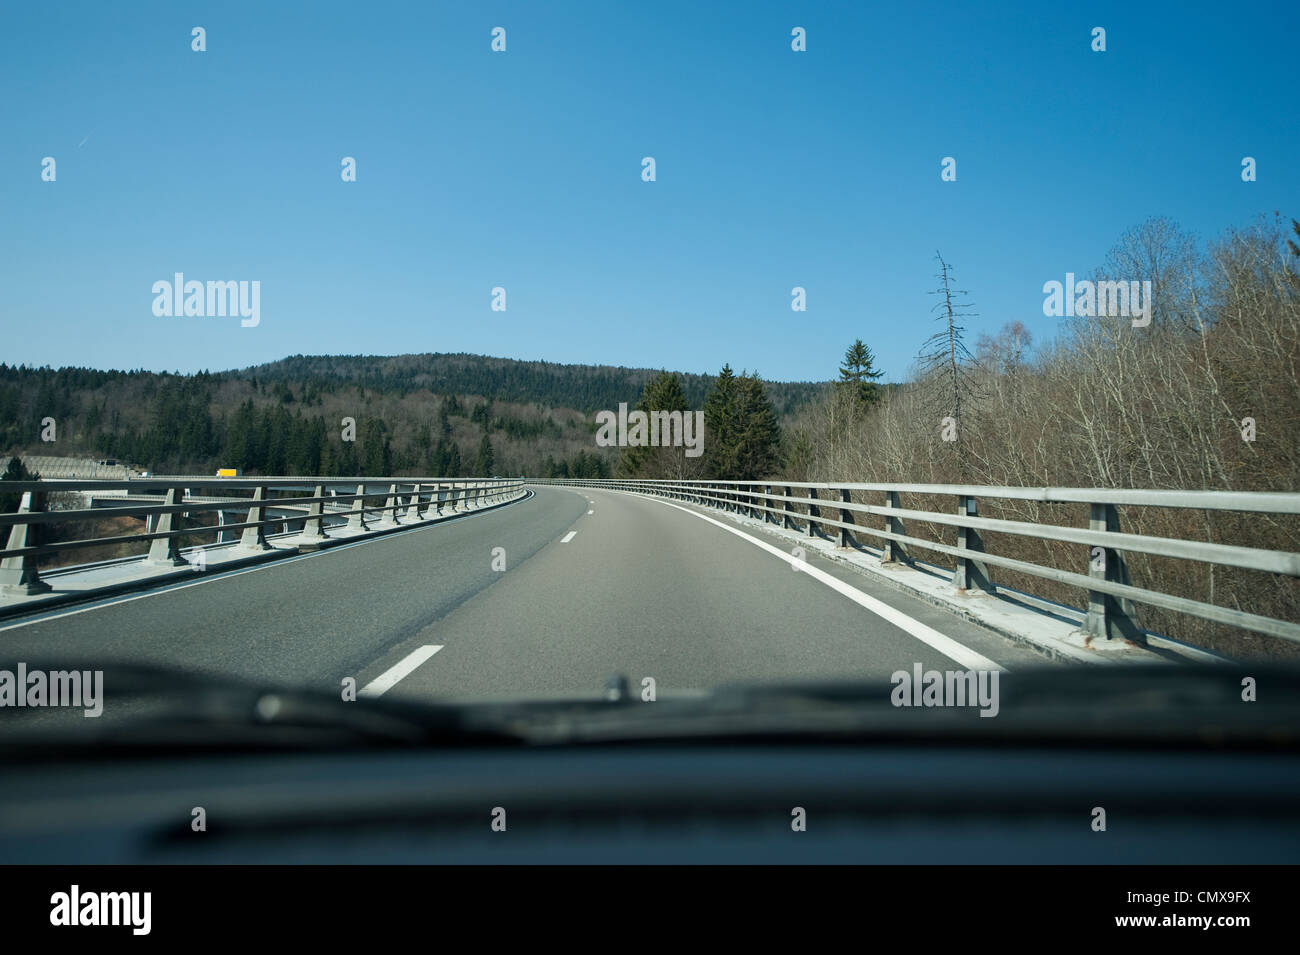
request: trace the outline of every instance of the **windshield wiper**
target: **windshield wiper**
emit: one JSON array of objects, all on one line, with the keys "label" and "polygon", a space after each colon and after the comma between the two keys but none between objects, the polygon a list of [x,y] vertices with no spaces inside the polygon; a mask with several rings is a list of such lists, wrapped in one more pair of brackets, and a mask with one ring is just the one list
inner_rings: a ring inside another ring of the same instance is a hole
[{"label": "windshield wiper", "polygon": [[[519,743],[519,737],[486,727],[466,727],[459,708],[374,700],[344,701],[341,696],[278,686],[261,686],[230,678],[153,665],[107,663],[95,668],[104,672],[103,715],[84,719],[79,709],[61,712],[34,708],[0,711],[0,752],[67,757],[72,749],[107,753],[124,747],[132,750],[299,749],[315,747],[465,745]],[[41,668],[51,671],[81,669],[57,664]]]},{"label": "windshield wiper", "polygon": [[[1266,747],[1293,750],[1300,746],[1300,669],[1268,666],[1154,666],[1045,667],[1000,674],[995,713],[977,706],[898,706],[888,680],[722,686],[705,694],[642,703],[623,677],[610,680],[603,699],[492,703],[421,703],[397,699],[343,701],[337,695],[274,687],[155,666],[105,664],[107,705],[103,718],[30,726],[0,715],[0,750],[53,759],[68,756],[73,748],[107,754],[116,749],[186,751],[371,747],[425,747],[577,744],[676,741],[989,741],[1006,744],[1056,742]],[[1246,701],[1246,680],[1254,681],[1255,702]]]}]

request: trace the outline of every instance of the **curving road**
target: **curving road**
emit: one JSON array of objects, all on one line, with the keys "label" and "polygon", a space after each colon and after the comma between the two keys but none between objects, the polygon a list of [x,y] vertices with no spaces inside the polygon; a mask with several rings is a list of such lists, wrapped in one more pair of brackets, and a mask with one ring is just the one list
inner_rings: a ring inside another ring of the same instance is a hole
[{"label": "curving road", "polygon": [[177,586],[0,626],[0,661],[57,659],[88,667],[112,659],[157,663],[269,682],[336,690],[345,676],[370,691],[426,699],[488,699],[598,696],[610,674],[623,673],[635,685],[653,676],[660,696],[706,689],[727,682],[881,677],[919,662],[929,669],[960,669],[983,659],[1007,668],[1044,664],[1044,657],[848,568],[810,556],[820,575],[797,571],[756,539],[788,555],[790,540],[751,529],[736,534],[721,515],[626,493],[537,486],[533,498],[493,511]]}]

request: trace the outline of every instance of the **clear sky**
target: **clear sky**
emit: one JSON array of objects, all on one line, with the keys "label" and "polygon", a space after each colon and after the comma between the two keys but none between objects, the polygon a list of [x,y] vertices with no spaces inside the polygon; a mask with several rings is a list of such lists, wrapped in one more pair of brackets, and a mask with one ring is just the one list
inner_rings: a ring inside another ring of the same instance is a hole
[{"label": "clear sky", "polygon": [[[933,326],[934,252],[940,249],[976,307],[970,336],[1018,318],[1046,338],[1056,322],[1042,315],[1043,282],[1094,269],[1124,229],[1160,214],[1205,237],[1275,210],[1300,219],[1299,3],[701,3],[695,2],[97,3],[4,3],[0,21],[0,361],[186,371],[242,367],[292,354],[450,352],[713,372],[725,362],[777,379],[828,379],[853,338],[865,339],[890,379],[899,379]],[[261,320],[155,317],[151,285],[179,271],[188,279],[260,281]],[[1241,181],[1241,157],[1257,158],[1258,182]],[[957,182],[940,182],[942,157],[957,158]],[[790,311],[792,287],[807,288],[807,312]],[[342,157],[356,157],[357,182],[340,180]],[[1107,52],[1090,50],[1092,27],[1107,29]],[[641,157],[656,158],[657,182],[642,182]],[[807,29],[807,52],[790,50],[794,26]],[[192,52],[192,27],[205,27],[207,52]],[[506,288],[507,311],[489,309],[494,286]],[[506,53],[490,51],[495,26],[506,28]],[[56,158],[57,181],[41,181],[43,157]]]}]

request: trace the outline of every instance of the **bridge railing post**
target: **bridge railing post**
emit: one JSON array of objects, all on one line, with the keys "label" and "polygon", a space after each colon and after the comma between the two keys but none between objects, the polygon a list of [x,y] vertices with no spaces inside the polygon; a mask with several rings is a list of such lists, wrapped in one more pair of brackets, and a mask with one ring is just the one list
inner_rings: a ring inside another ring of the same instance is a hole
[{"label": "bridge railing post", "polygon": [[[816,523],[821,516],[819,506],[810,502],[808,505],[808,520],[806,530],[806,535],[810,538],[817,536],[817,532]],[[818,500],[817,489],[811,486],[808,490],[808,496],[813,501]]]},{"label": "bridge railing post", "polygon": [[246,522],[254,525],[243,529],[237,549],[247,551],[264,551],[272,549],[266,539],[265,533],[266,517],[267,485],[257,485],[254,490],[253,500],[246,518]]},{"label": "bridge railing post", "polygon": [[[954,585],[958,592],[965,593],[972,587],[981,592],[991,594],[995,593],[995,588],[989,577],[986,565],[973,556],[966,556],[967,551],[972,555],[984,552],[982,537],[978,529],[959,525],[957,529],[957,548],[964,553],[957,559],[953,580]],[[970,495],[958,495],[957,504],[957,515],[967,517],[978,517],[978,508],[976,498]]]},{"label": "bridge railing post", "polygon": [[793,519],[790,514],[792,503],[789,498],[793,497],[792,487],[787,484],[784,488],[784,496],[788,499],[782,502],[782,511],[787,512],[782,515],[782,525],[783,529],[791,529],[798,530],[797,524]]},{"label": "bridge railing post", "polygon": [[[1134,605],[1129,599],[1098,591],[1088,590],[1088,608],[1083,628],[1085,632],[1094,637],[1109,639],[1126,639],[1145,646],[1147,641]],[[1090,550],[1089,576],[1101,580],[1129,585],[1131,581],[1123,552],[1113,548],[1095,547]],[[1119,533],[1120,525],[1116,505],[1092,503],[1090,507],[1090,530]]]},{"label": "bridge railing post", "polygon": [[369,529],[366,519],[365,492],[367,486],[363,483],[357,485],[356,494],[353,501],[352,509],[354,513],[350,514],[347,526],[349,530],[364,531]]},{"label": "bridge railing post", "polygon": [[[842,526],[839,530],[839,548],[846,549],[853,546],[854,540],[849,529]],[[840,522],[854,524],[853,512],[849,509],[840,508]],[[847,488],[840,488],[841,502],[846,503],[851,503],[851,491]]]},{"label": "bridge railing post", "polygon": [[400,506],[400,496],[397,483],[391,483],[382,512],[382,516],[378,526],[395,526],[401,523],[398,513]]},{"label": "bridge railing post", "polygon": [[[323,519],[324,505],[324,500],[316,500],[310,505],[309,512],[301,536],[305,540],[319,540],[324,539],[328,536],[325,531]],[[316,485],[312,496],[316,498],[325,498],[325,485]]]},{"label": "bridge railing post", "polygon": [[[150,543],[150,551],[144,563],[151,566],[181,566],[187,564],[179,550],[179,538],[172,533],[183,525],[183,518],[180,512],[168,512],[157,517],[149,533],[164,533],[169,536],[154,539]],[[168,489],[165,498],[165,505],[173,506],[183,504],[184,488],[173,487]]]},{"label": "bridge railing post", "polygon": [[[4,557],[0,563],[0,593],[11,595],[35,595],[51,591],[53,587],[39,578],[37,554]],[[24,523],[11,524],[6,550],[38,546],[41,536],[39,524]],[[23,492],[18,513],[39,513],[45,510],[45,492]]]},{"label": "bridge railing post", "polygon": [[[910,563],[908,552],[903,542],[885,538],[881,560],[882,563]],[[887,532],[900,535],[906,535],[905,526],[902,519],[890,515],[885,518]],[[899,509],[900,505],[898,491],[887,491],[885,505],[886,509]]]}]

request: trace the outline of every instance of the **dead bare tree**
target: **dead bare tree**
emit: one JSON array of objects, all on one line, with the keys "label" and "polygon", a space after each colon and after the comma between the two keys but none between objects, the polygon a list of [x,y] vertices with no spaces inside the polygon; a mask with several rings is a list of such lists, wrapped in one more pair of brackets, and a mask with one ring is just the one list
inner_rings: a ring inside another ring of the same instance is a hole
[{"label": "dead bare tree", "polygon": [[942,439],[954,447],[957,474],[963,480],[968,477],[970,468],[963,433],[963,406],[983,396],[975,375],[980,364],[964,343],[965,328],[958,319],[973,317],[976,313],[965,311],[972,303],[955,300],[969,294],[966,290],[952,288],[951,266],[936,252],[941,271],[936,275],[941,285],[931,293],[940,297],[933,310],[939,312],[937,319],[942,327],[923,344],[918,359],[921,384],[932,414],[931,422],[938,423]]}]

